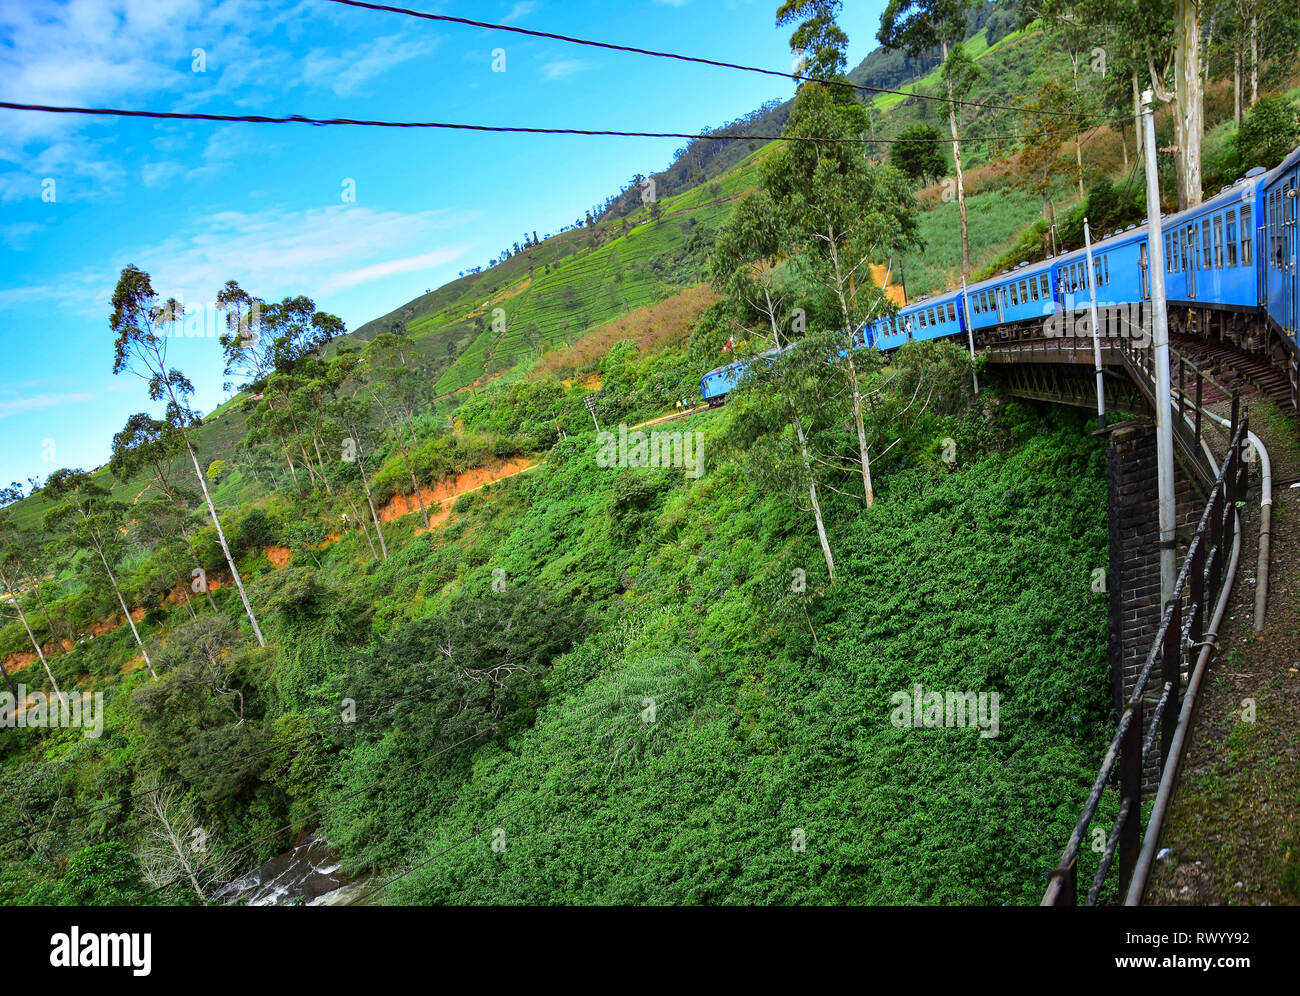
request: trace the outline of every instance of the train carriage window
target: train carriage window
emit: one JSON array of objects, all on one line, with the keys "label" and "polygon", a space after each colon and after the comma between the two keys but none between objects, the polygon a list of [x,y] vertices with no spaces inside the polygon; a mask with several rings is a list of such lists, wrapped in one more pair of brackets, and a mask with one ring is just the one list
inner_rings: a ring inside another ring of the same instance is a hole
[{"label": "train carriage window", "polygon": [[1109,275],[1108,254],[1102,257],[1103,263],[1103,270],[1104,276],[1103,283],[1107,285],[1109,284]]},{"label": "train carriage window", "polygon": [[1171,241],[1171,234],[1167,233],[1164,236],[1165,268],[1167,273],[1173,273],[1174,258]]},{"label": "train carriage window", "polygon": [[1222,268],[1224,263],[1223,244],[1223,220],[1221,215],[1216,215],[1213,219],[1213,258],[1215,268]]},{"label": "train carriage window", "polygon": [[926,312],[923,310],[918,313],[919,315],[919,323],[921,328],[926,328],[927,326]]},{"label": "train carriage window", "polygon": [[1021,280],[1019,283],[1019,290],[1021,303],[1028,303],[1029,299],[1027,291],[1027,285],[1025,280]]},{"label": "train carriage window", "polygon": [[1212,265],[1212,253],[1213,249],[1210,219],[1207,217],[1201,220],[1201,269],[1210,269]]},{"label": "train carriage window", "polygon": [[956,314],[953,301],[947,304],[948,321],[956,321]]},{"label": "train carriage window", "polygon": [[1270,233],[1270,258],[1269,265],[1274,269],[1280,269],[1283,253],[1283,241],[1281,233],[1281,222],[1282,218],[1281,205],[1281,189],[1273,191],[1270,197],[1270,212],[1268,225]]},{"label": "train carriage window", "polygon": [[1016,283],[1012,282],[1010,285],[1010,302],[1013,307],[1019,305],[1018,291]]},{"label": "train carriage window", "polygon": [[1274,267],[1275,254],[1274,250],[1276,242],[1276,213],[1275,206],[1276,200],[1275,191],[1268,193],[1265,205],[1265,213],[1264,224],[1266,235],[1265,249],[1267,256],[1266,265],[1270,268]]},{"label": "train carriage window", "polygon": [[1149,275],[1148,246],[1146,241],[1139,242],[1139,269],[1141,285],[1141,293],[1143,299],[1148,299],[1150,295],[1149,286]]},{"label": "train carriage window", "polygon": [[1045,273],[1040,276],[1040,285],[1041,293],[1044,298],[1050,297],[1050,284],[1048,275]]},{"label": "train carriage window", "polygon": [[930,326],[932,327],[937,324],[934,309],[929,309],[929,316]]},{"label": "train carriage window", "polygon": [[1237,231],[1237,214],[1236,209],[1231,209],[1226,213],[1224,246],[1225,252],[1225,265],[1229,267],[1237,267],[1238,236]]},{"label": "train carriage window", "polygon": [[980,296],[978,293],[973,295],[969,299],[972,313],[977,314],[981,313],[980,302]]},{"label": "train carriage window", "polygon": [[1241,242],[1241,265],[1246,266],[1252,265],[1252,250],[1253,230],[1251,222],[1251,206],[1243,204],[1240,210]]},{"label": "train carriage window", "polygon": [[1038,282],[1036,278],[1031,276],[1028,281],[1028,286],[1032,300],[1037,301],[1039,298]]}]

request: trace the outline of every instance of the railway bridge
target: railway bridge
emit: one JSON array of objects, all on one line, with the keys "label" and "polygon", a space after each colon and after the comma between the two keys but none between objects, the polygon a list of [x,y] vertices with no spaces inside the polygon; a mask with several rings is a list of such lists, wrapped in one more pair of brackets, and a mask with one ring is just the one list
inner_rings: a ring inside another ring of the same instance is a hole
[{"label": "railway bridge", "polygon": [[[1040,328],[984,341],[977,349],[985,357],[984,376],[994,377],[1008,395],[1098,410],[1098,362],[1106,416],[1097,433],[1106,436],[1110,537],[1108,579],[1111,690],[1117,719],[1115,732],[1087,801],[1042,900],[1044,905],[1096,904],[1103,894],[1130,905],[1140,903],[1189,729],[1197,691],[1216,638],[1240,556],[1240,520],[1236,506],[1245,499],[1254,452],[1249,437],[1247,404],[1260,396],[1273,397],[1285,411],[1292,409],[1291,384],[1271,363],[1232,345],[1190,335],[1171,337],[1171,384],[1174,424],[1178,575],[1172,600],[1161,605],[1155,419],[1156,382],[1153,355],[1147,341],[1128,336],[1099,338],[1048,335]],[[1097,818],[1106,792],[1119,796],[1115,818],[1108,829]],[[1118,858],[1118,893],[1107,891],[1108,875]],[[1145,834],[1140,819],[1142,803],[1154,800]],[[1262,517],[1262,565],[1267,559],[1267,517]],[[1093,879],[1081,892],[1080,873]]]}]

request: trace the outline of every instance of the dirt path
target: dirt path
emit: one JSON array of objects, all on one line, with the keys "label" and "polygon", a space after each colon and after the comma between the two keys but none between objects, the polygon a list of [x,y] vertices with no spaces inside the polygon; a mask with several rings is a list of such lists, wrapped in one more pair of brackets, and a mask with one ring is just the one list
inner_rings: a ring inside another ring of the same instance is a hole
[{"label": "dirt path", "polygon": [[1252,428],[1263,441],[1272,459],[1274,485],[1270,590],[1262,638],[1254,638],[1253,620],[1259,533],[1259,489],[1256,481],[1242,510],[1243,538],[1237,576],[1218,652],[1207,670],[1179,782],[1162,835],[1159,854],[1144,900],[1147,905],[1275,905],[1300,903],[1300,571],[1300,487],[1288,486],[1300,472],[1300,424],[1285,417],[1270,419],[1252,414]]}]

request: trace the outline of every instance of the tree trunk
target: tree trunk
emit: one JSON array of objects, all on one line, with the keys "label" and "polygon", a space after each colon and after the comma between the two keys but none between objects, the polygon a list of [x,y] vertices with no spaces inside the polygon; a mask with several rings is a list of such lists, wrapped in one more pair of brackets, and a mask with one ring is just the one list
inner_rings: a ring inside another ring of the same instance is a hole
[{"label": "tree trunk", "polygon": [[127,605],[121,592],[113,572],[100,545],[96,543],[96,550],[100,557],[113,590],[118,599],[126,620],[136,641],[147,668],[154,679],[158,677],[154,669]]},{"label": "tree trunk", "polygon": [[348,502],[358,523],[361,527],[371,551],[373,559],[378,560],[379,555],[370,536],[369,531],[364,518],[360,513],[355,504],[349,496]]},{"label": "tree trunk", "polygon": [[1242,103],[1242,53],[1238,50],[1234,55],[1233,77],[1234,91],[1234,125],[1239,129],[1241,125],[1243,112]]},{"label": "tree trunk", "polygon": [[[206,572],[195,550],[189,534],[182,521],[180,528],[182,536],[185,541],[193,563],[199,570],[203,579],[204,591],[215,615],[218,610],[211,592],[211,587],[206,578]],[[194,577],[191,572],[191,584]]]},{"label": "tree trunk", "polygon": [[[1077,175],[1080,199],[1086,198],[1084,184],[1081,151],[1081,130],[1076,128],[1075,137]],[[1069,55],[1072,66],[1072,84],[1077,98],[1079,93],[1078,70],[1080,53],[1072,52]]]},{"label": "tree trunk", "polygon": [[1081,149],[1081,136],[1077,131],[1075,137],[1076,157],[1077,179],[1080,198],[1082,199],[1086,197],[1084,182]]},{"label": "tree trunk", "polygon": [[1206,27],[1206,34],[1204,42],[1204,57],[1201,63],[1201,84],[1202,92],[1209,87],[1210,80],[1210,68],[1214,26],[1216,18],[1212,15]]},{"label": "tree trunk", "polygon": [[[52,687],[66,710],[68,703],[53,675],[43,651],[30,626],[21,605],[19,593],[12,588],[4,574],[0,572],[0,584],[13,595],[13,601],[23,625],[50,682]],[[20,703],[17,702],[17,690],[12,688],[15,699],[15,710]],[[6,670],[6,680],[10,679]],[[0,661],[0,670],[4,664]]]},{"label": "tree trunk", "polygon": [[14,681],[12,676],[4,666],[2,661],[0,661],[0,670],[3,674],[5,683],[14,699],[16,708],[21,701],[18,686]]},{"label": "tree trunk", "polygon": [[852,394],[854,417],[858,441],[865,502],[868,508],[872,507],[874,500],[874,492],[871,478],[869,457],[862,411],[862,398],[853,355],[853,341],[854,333],[848,300],[845,295],[845,282],[835,241],[835,232],[833,226],[828,226],[828,241],[835,282],[835,290],[841,309],[843,329],[847,339],[846,360]]},{"label": "tree trunk", "polygon": [[827,567],[830,582],[834,583],[834,572],[833,557],[828,541],[817,493],[815,477],[813,473],[800,418],[792,403],[791,406],[802,458],[808,478],[810,499],[815,520],[819,541]]},{"label": "tree trunk", "polygon": [[369,488],[359,442],[360,436],[354,429],[352,435],[354,439],[358,440],[357,451],[357,458],[361,481],[376,530],[382,553],[382,559],[386,561],[388,556],[386,542],[382,532],[382,527],[373,500],[372,494]]},{"label": "tree trunk", "polygon": [[[962,254],[962,277],[966,276],[970,269],[970,262],[966,206],[964,190],[964,179],[961,161],[960,144],[955,103],[950,99],[949,104],[949,122],[951,131],[959,213]],[[952,97],[952,88],[950,83],[948,89],[950,98]]]},{"label": "tree trunk", "polygon": [[314,489],[317,485],[316,474],[312,463],[300,439],[298,445],[299,445],[300,455],[302,456],[304,465],[308,471],[311,484]]},{"label": "tree trunk", "polygon": [[52,641],[53,639],[58,646],[59,642],[59,638],[47,607],[39,591],[40,579],[29,575],[27,580],[31,583],[33,594],[36,600],[49,629]]},{"label": "tree trunk", "polygon": [[[808,481],[810,500],[820,544],[828,570],[829,581],[833,584],[834,578],[833,556],[828,541],[816,488],[816,482],[800,416],[793,400],[787,396],[799,444],[801,457]],[[765,294],[767,301],[767,315],[771,325],[772,339],[778,350],[782,348],[780,342],[780,331],[777,324],[775,311],[770,294],[765,287]]]},{"label": "tree trunk", "polygon": [[399,437],[399,448],[404,460],[413,489],[424,523],[426,529],[430,529],[430,521],[429,516],[421,495],[420,489],[405,447],[401,445]]},{"label": "tree trunk", "polygon": [[237,588],[247,616],[251,624],[259,646],[265,647],[265,640],[259,626],[243,584],[242,578],[236,566],[228,545],[227,540],[198,462],[196,452],[186,436],[185,444],[190,456],[208,508],[211,519],[217,532],[219,543],[231,572],[232,579]]},{"label": "tree trunk", "polygon": [[1177,0],[1175,11],[1175,92],[1178,129],[1179,195],[1179,209],[1194,207],[1201,202],[1201,144],[1203,129],[1203,109],[1200,64],[1200,0]]},{"label": "tree trunk", "polygon": [[319,442],[313,431],[312,436],[313,444],[316,454],[322,479],[324,482],[327,493],[332,499],[333,496],[332,488],[325,469],[325,462],[321,454]]},{"label": "tree trunk", "polygon": [[1142,115],[1141,98],[1138,72],[1135,68],[1132,78],[1132,92],[1134,112],[1135,132],[1135,150],[1136,158],[1139,162],[1143,160],[1145,143]]},{"label": "tree trunk", "polygon": [[1250,56],[1250,98],[1249,107],[1254,108],[1258,98],[1258,33],[1257,16],[1252,14],[1249,24]]}]

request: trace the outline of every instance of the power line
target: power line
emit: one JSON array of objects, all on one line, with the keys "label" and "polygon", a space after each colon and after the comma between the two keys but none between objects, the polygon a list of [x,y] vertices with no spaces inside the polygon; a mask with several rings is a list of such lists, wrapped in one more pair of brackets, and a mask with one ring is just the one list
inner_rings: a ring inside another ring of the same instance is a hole
[{"label": "power line", "polygon": [[379,120],[344,118],[314,118],[296,114],[285,116],[239,115],[191,112],[176,112],[56,105],[42,105],[0,101],[0,108],[33,112],[134,118],[268,124],[305,124],[317,126],[349,126],[403,129],[433,129],[481,132],[645,138],[668,138],[723,141],[778,141],[820,143],[885,144],[917,144],[923,142],[951,143],[955,142],[1020,140],[1035,137],[1031,135],[1004,135],[971,137],[956,139],[939,137],[931,138],[887,139],[775,135],[730,136],[710,133],[644,132],[602,129],[555,128],[488,125],[452,122]]},{"label": "power line", "polygon": [[501,31],[584,46],[667,59],[777,77],[797,82],[810,82],[880,94],[891,94],[992,110],[1031,111],[1041,114],[1074,117],[1087,116],[1082,112],[1035,110],[1016,106],[968,101],[940,95],[932,95],[855,83],[851,81],[821,78],[694,56],[598,41],[556,33],[447,15],[429,13],[390,5],[365,2],[361,0],[329,0],[334,3],[376,11],[394,13],[426,20]]}]

